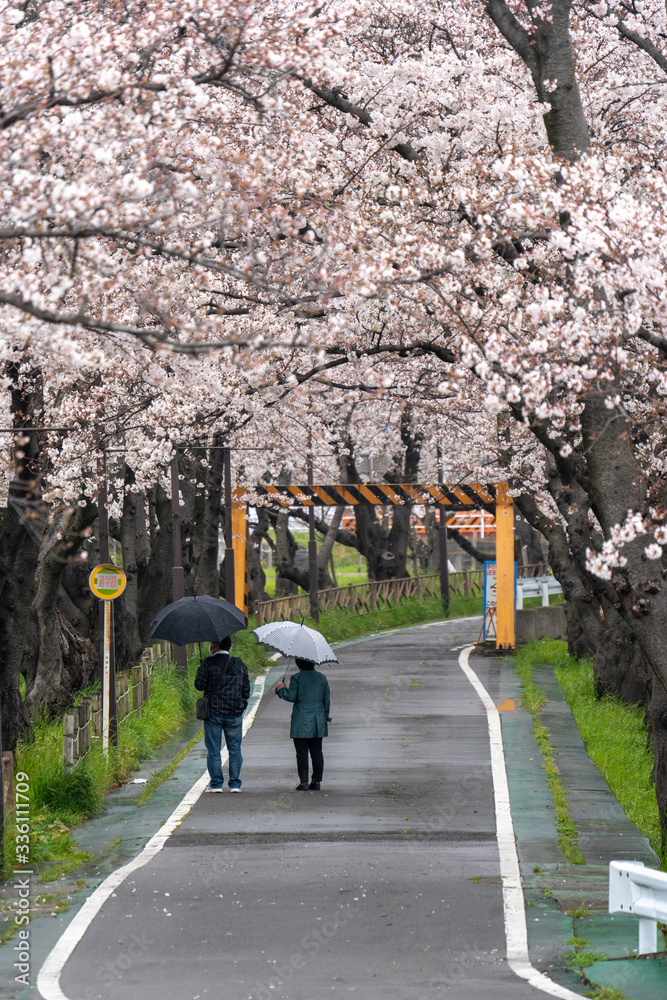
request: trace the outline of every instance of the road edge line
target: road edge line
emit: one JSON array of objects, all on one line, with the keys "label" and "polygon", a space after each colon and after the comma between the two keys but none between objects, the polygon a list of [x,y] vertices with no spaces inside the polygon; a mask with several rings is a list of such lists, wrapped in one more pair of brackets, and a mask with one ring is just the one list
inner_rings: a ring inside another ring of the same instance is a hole
[{"label": "road edge line", "polygon": [[[105,902],[131,873],[141,868],[160,852],[169,837],[182,821],[201,795],[209,780],[208,773],[204,772],[186,794],[165,822],[147,843],[139,854],[129,862],[113,872],[96,888],[71,921],[43,963],[37,977],[36,988],[44,1000],[69,1000],[60,987],[59,981],[63,968],[93,920]],[[254,680],[253,686],[258,688],[251,695],[257,699],[242,723],[244,736],[254,721],[265,688],[266,674],[262,674]],[[227,757],[225,751],[222,755],[223,764]]]},{"label": "road edge line", "polygon": [[581,995],[558,984],[532,966],[529,959],[524,897],[512,818],[500,717],[497,707],[469,663],[470,652],[475,648],[471,644],[459,654],[459,665],[480,699],[486,711],[490,745],[497,838],[502,886],[507,958],[508,964],[517,976],[528,981],[533,987],[562,1000],[582,1000]]}]

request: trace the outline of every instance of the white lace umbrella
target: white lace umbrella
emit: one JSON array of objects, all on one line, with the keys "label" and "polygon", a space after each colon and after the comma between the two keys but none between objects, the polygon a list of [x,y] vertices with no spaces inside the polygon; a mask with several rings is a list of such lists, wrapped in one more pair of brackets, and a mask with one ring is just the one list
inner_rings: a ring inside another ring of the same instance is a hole
[{"label": "white lace umbrella", "polygon": [[333,662],[338,662],[336,655],[324,637],[318,631],[303,625],[288,621],[277,621],[264,624],[252,631],[259,643],[265,645],[287,657],[296,657],[306,659],[318,664]]}]

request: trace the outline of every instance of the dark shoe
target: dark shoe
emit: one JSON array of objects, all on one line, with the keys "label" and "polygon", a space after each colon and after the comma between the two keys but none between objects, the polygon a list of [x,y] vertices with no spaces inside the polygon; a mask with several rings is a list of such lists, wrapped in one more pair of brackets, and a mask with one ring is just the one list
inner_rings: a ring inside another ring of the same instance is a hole
[{"label": "dark shoe", "polygon": [[311,781],[310,785],[308,786],[310,791],[311,790],[320,790],[320,782],[318,781]]},{"label": "dark shoe", "polygon": [[295,790],[309,790],[309,786],[307,782],[302,782],[298,785],[297,785]]}]

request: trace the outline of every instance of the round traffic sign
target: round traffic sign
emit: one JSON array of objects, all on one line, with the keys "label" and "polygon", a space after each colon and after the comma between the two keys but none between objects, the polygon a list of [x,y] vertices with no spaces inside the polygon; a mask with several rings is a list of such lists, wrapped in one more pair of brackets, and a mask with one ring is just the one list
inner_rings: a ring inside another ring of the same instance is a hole
[{"label": "round traffic sign", "polygon": [[124,572],[118,567],[108,564],[103,564],[95,567],[90,574],[89,579],[89,585],[92,592],[98,597],[105,600],[112,600],[121,595],[125,588],[126,584],[126,578]]}]

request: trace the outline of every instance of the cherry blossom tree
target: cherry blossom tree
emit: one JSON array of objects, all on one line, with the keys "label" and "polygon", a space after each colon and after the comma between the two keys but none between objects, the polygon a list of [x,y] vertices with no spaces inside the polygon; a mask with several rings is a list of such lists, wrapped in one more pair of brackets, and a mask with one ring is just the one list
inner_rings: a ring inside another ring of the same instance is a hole
[{"label": "cherry blossom tree", "polygon": [[[67,434],[21,438],[4,486],[10,491],[2,566],[15,566],[18,510],[45,502],[56,517],[67,552],[92,524],[99,481],[95,448],[123,446],[130,474],[119,475],[116,515],[129,494],[162,487],[175,447],[265,432],[272,413],[277,427],[295,405],[304,408],[304,428],[349,395],[370,422],[393,405],[435,415],[417,424],[424,454],[433,454],[432,437],[457,418],[471,454],[466,474],[509,476],[519,509],[549,540],[552,562],[567,594],[573,644],[594,649],[599,684],[651,699],[659,777],[667,749],[656,737],[667,697],[664,490],[665,333],[665,5],[522,0],[320,5],[153,3],[5,4],[1,21],[0,291],[5,425],[68,426]],[[663,777],[660,810],[667,817]]]}]

